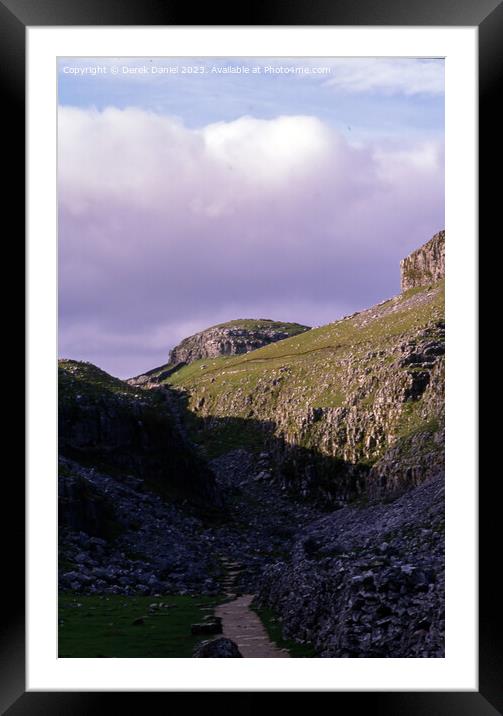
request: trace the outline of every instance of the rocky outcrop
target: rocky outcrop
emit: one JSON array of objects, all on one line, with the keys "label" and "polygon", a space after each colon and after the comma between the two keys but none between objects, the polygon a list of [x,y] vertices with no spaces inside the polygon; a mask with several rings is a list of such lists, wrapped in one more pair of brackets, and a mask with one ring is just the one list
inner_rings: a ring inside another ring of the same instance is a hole
[{"label": "rocky outcrop", "polygon": [[377,657],[444,657],[444,480],[440,476],[411,491],[393,503],[358,509],[348,507],[334,512],[309,526],[298,540],[289,560],[273,564],[265,570],[257,602],[259,606],[273,608],[282,626],[284,637],[313,644],[320,657]]},{"label": "rocky outcrop", "polygon": [[62,360],[59,364],[59,450],[62,455],[87,465],[141,478],[168,498],[176,500],[187,499],[193,503],[210,507],[220,503],[212,473],[178,429],[170,413],[165,391],[144,391],[127,385],[91,364]]},{"label": "rocky outcrop", "polygon": [[244,319],[233,321],[215,326],[185,339],[171,351],[169,358],[169,365],[187,364],[200,359],[243,354],[270,344],[309,330],[307,326],[294,323],[281,323],[266,319]]},{"label": "rocky outcrop", "polygon": [[405,291],[412,288],[434,284],[445,276],[445,230],[443,230],[433,236],[428,242],[405,258],[400,262],[401,280],[401,290]]}]

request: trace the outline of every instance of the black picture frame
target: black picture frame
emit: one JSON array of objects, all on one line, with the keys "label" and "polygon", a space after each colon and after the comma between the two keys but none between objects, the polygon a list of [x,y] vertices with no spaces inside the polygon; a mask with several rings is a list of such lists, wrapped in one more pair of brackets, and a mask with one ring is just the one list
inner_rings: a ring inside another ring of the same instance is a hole
[{"label": "black picture frame", "polygon": [[[496,110],[500,80],[503,75],[503,3],[499,0],[458,0],[455,4],[450,0],[331,0],[270,0],[266,3],[241,3],[230,10],[212,2],[197,8],[186,2],[161,0],[0,0],[0,76],[3,104],[4,141],[13,149],[13,157],[8,167],[9,182],[4,195],[6,211],[17,218],[16,230],[7,241],[14,251],[16,266],[24,265],[23,218],[25,214],[25,39],[27,26],[126,25],[286,25],[477,26],[479,30],[479,120],[480,236],[485,226],[499,226],[500,183],[494,180],[490,172],[501,149],[501,120]],[[368,710],[375,715],[486,716],[503,713],[501,627],[501,611],[499,590],[494,583],[498,561],[494,554],[494,528],[499,502],[493,499],[491,479],[488,486],[482,480],[480,488],[479,692],[330,692],[331,705],[345,713],[356,708]],[[4,554],[8,559],[3,594],[4,607],[0,625],[0,708],[11,716],[30,714],[85,714],[118,708],[117,699],[123,699],[128,709],[145,708],[145,700],[159,693],[25,692],[25,671],[24,484],[17,461],[15,470],[9,472],[8,509],[13,525],[4,537]],[[233,694],[241,712],[253,713],[263,700],[261,693]],[[219,708],[213,694],[192,694],[192,700],[204,698],[204,709]],[[23,335],[17,318],[7,330],[22,343]],[[164,699],[171,699],[174,693],[160,693]],[[16,403],[21,403],[17,387]]]}]

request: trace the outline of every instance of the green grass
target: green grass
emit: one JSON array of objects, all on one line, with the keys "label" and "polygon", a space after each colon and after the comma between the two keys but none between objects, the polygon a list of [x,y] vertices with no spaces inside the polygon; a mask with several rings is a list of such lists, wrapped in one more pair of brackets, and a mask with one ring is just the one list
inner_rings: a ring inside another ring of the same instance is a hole
[{"label": "green grass", "polygon": [[[420,332],[428,332],[432,339],[442,336],[441,323],[444,317],[444,282],[440,281],[434,286],[414,288],[373,308],[324,326],[310,330],[243,355],[200,360],[182,368],[165,380],[168,385],[186,394],[187,426],[195,441],[203,445],[208,455],[214,456],[240,445],[239,422],[267,423],[276,419],[276,414],[283,415],[282,429],[288,440],[298,442],[303,439],[307,448],[317,441],[316,422],[309,430],[309,434],[300,439],[298,419],[301,406],[332,409],[356,404],[360,410],[372,412],[379,385],[393,376],[394,364],[399,356],[398,346]],[[398,427],[400,437],[414,429],[422,421],[407,415]],[[217,432],[214,421],[206,427],[203,420],[211,416],[236,420],[236,426],[228,425]],[[354,365],[358,378],[365,380],[359,390],[352,374]],[[246,440],[254,450],[255,435],[247,435]],[[294,422],[288,426],[288,414],[294,415]],[[371,458],[375,461],[380,455],[376,452]]]},{"label": "green grass", "polygon": [[286,648],[292,658],[302,658],[317,657],[317,654],[311,644],[299,644],[292,640],[283,638],[281,624],[272,610],[268,608],[256,607],[252,605],[251,607],[260,618],[267,632],[270,639],[281,649]]},{"label": "green grass", "polygon": [[[252,331],[272,330],[286,334],[285,340],[291,337],[310,330],[310,327],[301,324],[276,321],[269,319],[237,319],[211,326],[195,335],[199,335],[217,329],[236,329]],[[205,358],[192,363],[176,371],[177,376],[174,379],[174,383],[179,382],[178,373],[182,370],[185,377],[197,373],[197,370],[206,365],[213,367],[218,364],[218,359]],[[167,370],[174,368],[174,364],[167,363],[145,372],[144,375],[154,378]],[[188,344],[194,336],[189,336],[181,341],[180,346]],[[161,382],[173,382],[172,378],[168,378]],[[194,364],[194,370],[191,369]]]},{"label": "green grass", "polygon": [[[197,361],[179,370],[166,380],[169,385],[192,389],[205,387],[205,400],[211,400],[238,387],[244,391],[252,392],[262,380],[268,380],[272,374],[288,383],[297,382],[302,386],[304,398],[308,395],[315,400],[314,405],[338,406],[341,402],[340,389],[335,379],[332,390],[319,390],[319,375],[333,369],[335,378],[339,363],[351,350],[354,361],[370,350],[383,349],[398,336],[406,335],[412,330],[424,328],[443,317],[443,280],[433,288],[412,289],[378,307],[374,317],[363,312],[349,319],[344,319],[320,328],[316,328],[239,356],[217,358]],[[425,293],[425,302],[410,309],[408,302],[416,297],[418,293]],[[382,364],[382,358],[378,357],[373,361],[378,365]],[[290,372],[286,375],[280,371],[285,368]]]},{"label": "green grass", "polygon": [[[66,593],[59,597],[59,658],[94,658],[99,657],[142,658],[153,657],[160,658],[191,657],[195,645],[207,637],[201,636],[191,636],[190,626],[213,612],[203,610],[201,606],[214,606],[223,601],[223,597],[188,596],[130,597],[119,595],[93,596],[83,596]],[[150,614],[149,605],[154,603],[164,603],[173,606],[156,610]],[[133,625],[133,620],[144,617],[144,625]]]},{"label": "green grass", "polygon": [[423,418],[421,414],[421,404],[416,402],[411,401],[403,405],[397,432],[398,439],[408,439],[413,437],[419,433],[429,434],[433,435],[441,429],[441,422],[438,417],[434,417],[427,419]]}]

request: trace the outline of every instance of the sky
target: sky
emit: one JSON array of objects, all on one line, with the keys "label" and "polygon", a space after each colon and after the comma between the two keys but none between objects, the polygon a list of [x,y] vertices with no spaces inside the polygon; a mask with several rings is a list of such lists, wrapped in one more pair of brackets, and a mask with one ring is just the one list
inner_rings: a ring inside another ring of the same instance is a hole
[{"label": "sky", "polygon": [[315,326],[325,324],[399,293],[399,260],[444,228],[444,62],[440,59],[335,58],[239,58],[60,58],[58,69],[58,209],[59,280],[59,356],[90,361],[117,377],[130,377],[167,362],[169,350],[183,338],[212,325],[236,318],[270,318]]}]

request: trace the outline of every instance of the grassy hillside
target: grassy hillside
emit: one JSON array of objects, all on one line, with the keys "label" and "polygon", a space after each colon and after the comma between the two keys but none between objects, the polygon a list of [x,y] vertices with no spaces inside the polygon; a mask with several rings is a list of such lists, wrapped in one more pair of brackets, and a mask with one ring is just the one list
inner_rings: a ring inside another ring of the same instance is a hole
[{"label": "grassy hillside", "polygon": [[307,368],[302,385],[312,395],[318,395],[321,403],[332,404],[339,401],[340,397],[337,392],[327,392],[326,399],[319,394],[318,375],[328,363],[350,352],[355,358],[368,349],[388,346],[396,337],[427,326],[436,320],[443,319],[444,304],[443,281],[430,289],[413,289],[370,309],[327,325],[264,347],[243,356],[221,357],[210,360],[202,360],[181,369],[166,381],[170,385],[201,386],[205,385],[211,394],[218,394],[221,385],[238,384],[243,381],[251,385],[261,377],[284,367],[291,369]]},{"label": "grassy hillside", "polygon": [[[441,280],[434,286],[412,289],[377,306],[320,328],[314,329],[240,356],[200,360],[182,368],[166,379],[166,383],[186,394],[188,408],[194,419],[189,422],[196,438],[213,454],[239,446],[250,432],[262,435],[264,430],[282,443],[330,457],[347,464],[368,469],[375,466],[394,451],[399,465],[387,465],[388,472],[395,472],[398,483],[408,479],[416,483],[441,464],[443,420],[443,378],[444,286]],[[414,455],[410,463],[406,459],[409,453]]]},{"label": "grassy hillside", "polygon": [[264,345],[274,342],[282,341],[296,335],[309,331],[309,327],[297,323],[281,322],[268,319],[237,319],[212,326],[198,333],[183,339],[179,344],[171,350],[169,362],[130,379],[135,384],[163,381],[173,372],[185,363],[190,364],[198,360],[226,355],[246,354],[246,352],[257,349]]}]

